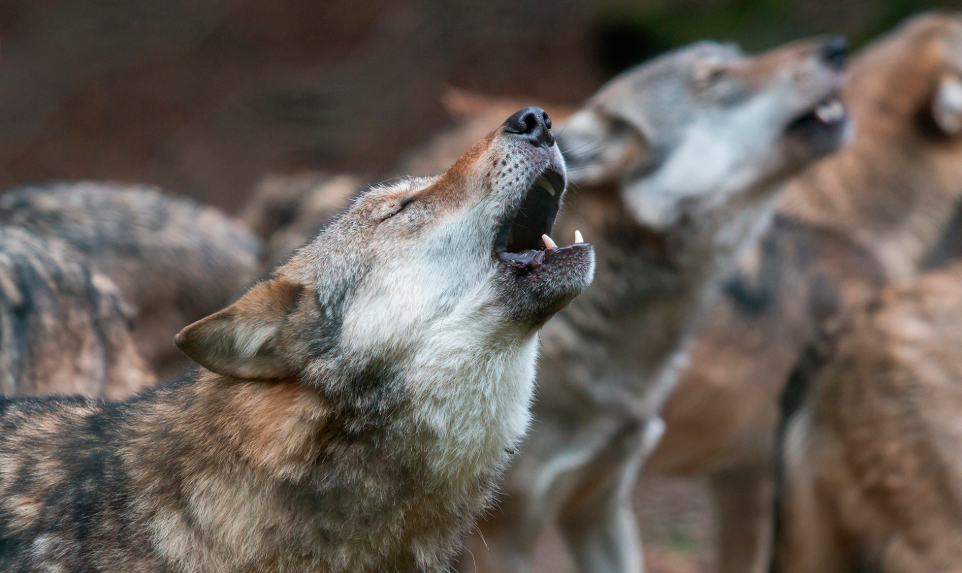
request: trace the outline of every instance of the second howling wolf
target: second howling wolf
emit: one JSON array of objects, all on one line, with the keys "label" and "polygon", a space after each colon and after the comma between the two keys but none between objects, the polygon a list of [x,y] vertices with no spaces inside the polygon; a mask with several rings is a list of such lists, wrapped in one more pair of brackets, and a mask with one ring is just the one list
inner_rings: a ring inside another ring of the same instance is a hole
[{"label": "second howling wolf", "polygon": [[565,169],[545,112],[527,107],[479,142],[443,176],[408,179],[372,190],[270,279],[254,287],[235,304],[186,328],[177,336],[177,345],[206,369],[117,403],[74,397],[0,399],[0,570],[13,572],[72,571],[176,573],[412,572],[443,572],[528,424],[539,327],[589,285],[594,269],[593,247],[584,243],[556,248],[549,237],[565,186]]},{"label": "second howling wolf", "polygon": [[[666,55],[613,80],[568,120],[558,141],[567,150],[575,188],[557,225],[561,237],[580,227],[598,248],[595,284],[545,326],[534,415],[537,422],[506,477],[501,507],[481,524],[470,548],[480,567],[528,571],[539,534],[552,522],[558,523],[582,572],[641,571],[641,555],[630,498],[640,464],[663,426],[658,416],[666,394],[673,388],[672,368],[689,333],[717,293],[729,265],[767,221],[783,182],[817,159],[837,149],[851,130],[838,98],[847,49],[843,38],[798,42],[749,58],[733,46],[705,42]],[[472,570],[472,557],[466,554],[462,571]]]}]

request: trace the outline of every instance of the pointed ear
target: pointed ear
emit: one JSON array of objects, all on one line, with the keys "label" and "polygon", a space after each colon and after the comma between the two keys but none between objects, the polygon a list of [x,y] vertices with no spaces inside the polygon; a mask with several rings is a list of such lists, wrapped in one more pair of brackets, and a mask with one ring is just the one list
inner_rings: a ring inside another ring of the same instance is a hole
[{"label": "pointed ear", "polygon": [[948,136],[954,136],[962,134],[962,77],[956,74],[946,73],[940,79],[932,101],[932,116],[939,129]]},{"label": "pointed ear", "polygon": [[295,307],[303,286],[280,279],[274,279],[259,284],[251,289],[239,300],[229,307],[194,323],[185,328],[175,337],[174,342],[181,351],[207,369],[222,375],[240,378],[271,379],[284,377],[290,374],[288,367],[280,361],[275,350],[278,332],[285,319]]},{"label": "pointed ear", "polygon": [[573,115],[563,127],[557,128],[559,146],[565,155],[569,181],[576,183],[596,185],[616,181],[626,174],[641,167],[647,161],[649,153],[648,142],[639,127],[621,119],[603,115],[593,107],[584,108]]}]

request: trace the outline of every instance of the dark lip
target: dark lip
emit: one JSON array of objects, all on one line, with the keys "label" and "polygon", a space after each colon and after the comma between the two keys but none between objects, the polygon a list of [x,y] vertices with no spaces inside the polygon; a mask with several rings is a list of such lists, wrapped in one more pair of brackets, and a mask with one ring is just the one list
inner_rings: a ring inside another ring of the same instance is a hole
[{"label": "dark lip", "polygon": [[573,251],[592,248],[591,243],[575,243],[570,245],[538,250],[534,249],[526,250],[521,253],[499,253],[497,256],[501,262],[520,271],[535,271],[542,267],[545,263],[546,257]]},{"label": "dark lip", "polygon": [[[494,255],[500,260],[524,266],[540,266],[544,259],[545,246],[541,237],[546,234],[550,235],[559,210],[565,187],[565,176],[550,167],[544,170],[533,179],[524,197],[513,209],[506,212],[498,225],[492,249]],[[535,184],[539,177],[544,177],[555,191],[554,196]]]}]

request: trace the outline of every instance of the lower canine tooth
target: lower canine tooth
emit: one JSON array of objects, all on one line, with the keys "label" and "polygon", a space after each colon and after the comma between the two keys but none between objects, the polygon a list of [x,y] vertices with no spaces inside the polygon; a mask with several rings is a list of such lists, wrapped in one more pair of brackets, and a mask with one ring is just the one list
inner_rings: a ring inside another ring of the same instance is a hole
[{"label": "lower canine tooth", "polygon": [[542,239],[547,249],[552,249],[557,248],[557,246],[554,242],[547,234],[543,234]]},{"label": "lower canine tooth", "polygon": [[582,243],[584,242],[583,237],[579,230],[575,230],[575,243]]}]

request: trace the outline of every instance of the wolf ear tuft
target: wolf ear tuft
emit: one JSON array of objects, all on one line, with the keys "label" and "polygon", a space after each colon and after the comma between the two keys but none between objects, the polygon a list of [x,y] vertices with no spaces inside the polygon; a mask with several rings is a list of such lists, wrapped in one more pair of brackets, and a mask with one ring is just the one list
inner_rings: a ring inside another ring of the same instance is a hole
[{"label": "wolf ear tuft", "polygon": [[558,132],[558,143],[564,155],[570,181],[577,184],[597,185],[615,182],[624,175],[642,167],[649,158],[649,145],[641,127],[622,119],[605,115],[595,108],[589,107],[576,112]]},{"label": "wolf ear tuft", "polygon": [[962,134],[962,76],[946,73],[940,79],[932,103],[932,115],[935,123],[942,132],[949,136],[954,136]]},{"label": "wolf ear tuft", "polygon": [[274,279],[254,286],[239,300],[227,308],[187,326],[175,337],[174,342],[181,351],[207,369],[222,375],[240,378],[269,379],[282,378],[290,374],[289,367],[282,362],[275,351],[278,331],[286,318],[295,307],[303,287],[283,279]]}]

